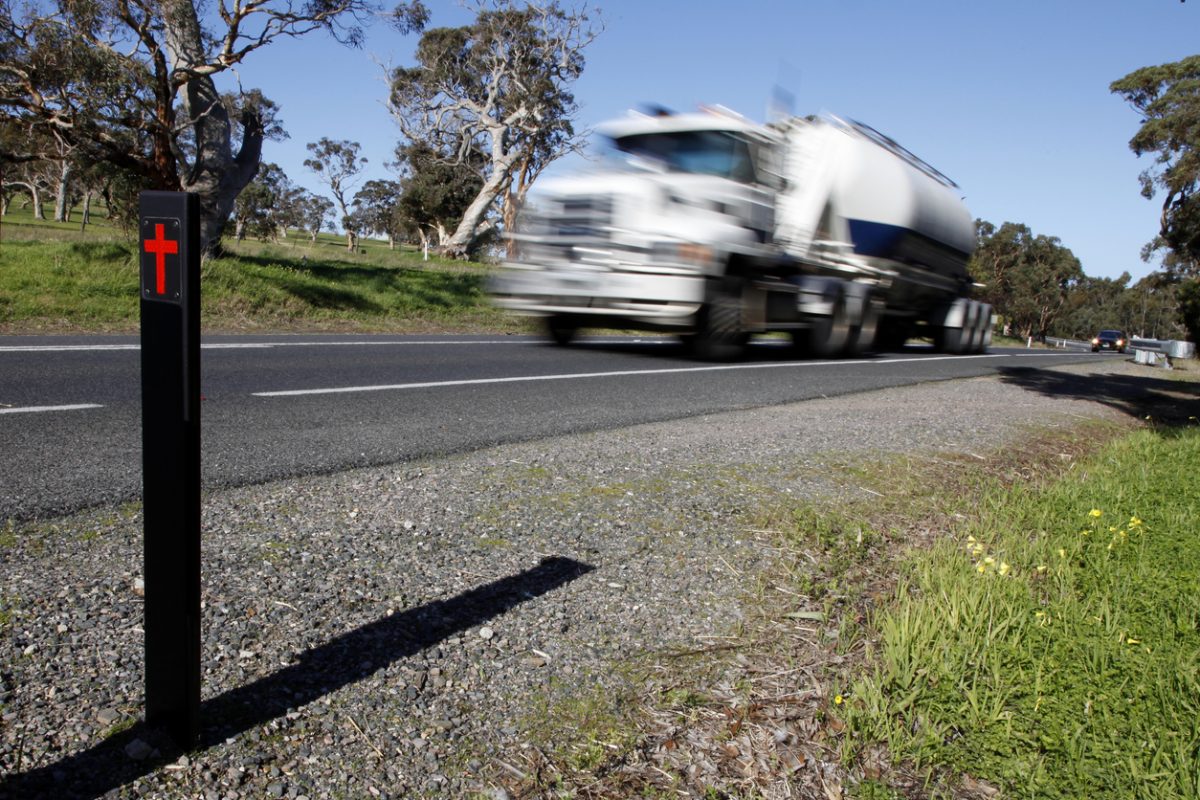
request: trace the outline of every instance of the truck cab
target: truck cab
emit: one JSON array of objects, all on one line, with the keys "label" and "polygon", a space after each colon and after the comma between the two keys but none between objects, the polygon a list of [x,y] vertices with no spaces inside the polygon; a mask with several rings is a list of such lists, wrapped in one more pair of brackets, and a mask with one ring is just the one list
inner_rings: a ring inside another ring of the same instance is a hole
[{"label": "truck cab", "polygon": [[505,308],[547,317],[555,340],[568,340],[576,328],[589,325],[689,332],[705,300],[708,282],[724,276],[730,259],[760,257],[767,251],[774,224],[774,202],[779,180],[771,165],[772,138],[765,129],[732,115],[713,112],[677,115],[636,115],[604,125],[597,132],[606,139],[606,150],[598,167],[584,174],[545,182],[526,209],[514,235],[519,255],[493,289],[498,303]]}]

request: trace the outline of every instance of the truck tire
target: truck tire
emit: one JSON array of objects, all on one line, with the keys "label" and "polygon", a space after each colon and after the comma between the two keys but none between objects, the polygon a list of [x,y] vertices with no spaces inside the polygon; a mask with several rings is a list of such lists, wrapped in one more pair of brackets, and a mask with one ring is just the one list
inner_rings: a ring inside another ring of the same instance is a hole
[{"label": "truck tire", "polygon": [[972,332],[977,329],[979,313],[978,304],[965,298],[958,298],[945,308],[940,316],[940,321],[935,325],[934,344],[939,351],[951,354],[963,354],[968,352],[972,344]]},{"label": "truck tire", "polygon": [[993,313],[990,305],[977,301],[968,301],[973,308],[969,314],[974,320],[970,330],[970,340],[963,352],[974,354],[982,354],[990,342]]},{"label": "truck tire", "polygon": [[980,338],[980,343],[977,352],[981,353],[985,353],[990,346],[995,322],[995,314],[994,310],[990,304],[981,303],[980,321],[982,334]]},{"label": "truck tire", "polygon": [[551,315],[545,319],[545,330],[555,345],[566,346],[572,342],[578,331],[579,325],[574,319],[561,315]]},{"label": "truck tire", "polygon": [[845,292],[840,285],[831,282],[825,292],[825,299],[831,303],[831,314],[817,319],[810,328],[793,331],[793,346],[799,353],[817,358],[830,358],[841,354],[847,346],[852,330],[852,326]]},{"label": "truck tire", "polygon": [[883,310],[883,301],[873,292],[867,291],[860,301],[860,309],[857,322],[851,329],[845,349],[846,354],[850,356],[860,356],[874,349],[880,321]]},{"label": "truck tire", "polygon": [[703,305],[698,313],[695,333],[685,337],[684,342],[693,356],[702,360],[715,361],[727,361],[736,359],[743,353],[750,336],[742,330],[742,313],[740,295],[724,289],[716,289],[710,293],[709,300]]}]

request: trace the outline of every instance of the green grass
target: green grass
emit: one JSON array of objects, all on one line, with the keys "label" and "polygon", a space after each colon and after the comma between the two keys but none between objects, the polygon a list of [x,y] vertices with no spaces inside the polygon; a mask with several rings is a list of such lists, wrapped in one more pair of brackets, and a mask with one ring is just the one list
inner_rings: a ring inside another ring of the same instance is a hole
[{"label": "green grass", "polygon": [[841,708],[850,729],[848,756],[852,759],[873,744],[885,744],[895,764],[905,764],[928,776],[968,774],[992,784],[1009,796],[1045,798],[1147,798],[1196,797],[1200,792],[1200,551],[1196,524],[1200,509],[1193,482],[1200,467],[1200,430],[1193,428],[1167,433],[1145,430],[1113,442],[1072,476],[1041,489],[995,487],[955,538],[942,539],[912,559],[891,605],[870,624],[876,666],[853,683]]},{"label": "green grass", "polygon": [[[484,287],[490,268],[484,264],[424,259],[412,248],[389,249],[385,242],[362,240],[357,251],[346,251],[344,239],[323,233],[315,242],[294,235],[279,243],[227,242],[224,256],[205,260],[201,273],[202,327],[210,331],[344,330],[349,331],[524,331],[527,325],[504,315],[488,301]],[[81,234],[77,225],[41,222],[15,210],[3,220],[0,236],[0,332],[78,331],[137,331],[139,314],[137,252],[133,239],[106,224],[94,224]]]}]

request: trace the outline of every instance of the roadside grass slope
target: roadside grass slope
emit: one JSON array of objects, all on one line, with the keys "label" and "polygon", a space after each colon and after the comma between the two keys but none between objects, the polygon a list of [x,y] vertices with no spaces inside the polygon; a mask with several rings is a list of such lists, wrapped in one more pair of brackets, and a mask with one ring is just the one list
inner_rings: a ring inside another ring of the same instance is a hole
[{"label": "roadside grass slope", "polygon": [[[515,332],[529,329],[521,322],[499,312],[487,299],[485,283],[491,268],[485,264],[429,259],[410,247],[390,249],[386,242],[363,239],[355,252],[346,250],[344,238],[322,233],[315,242],[294,234],[276,243],[226,241],[224,256],[205,260],[202,269],[202,327],[209,332],[298,331],[457,332]],[[77,224],[40,221],[14,206],[0,224],[0,332],[135,332],[139,326],[137,247],[133,238],[93,211],[94,222],[82,232]]]},{"label": "roadside grass slope", "polygon": [[540,752],[522,762],[524,780],[500,777],[516,797],[644,797],[1075,798],[1193,798],[1200,795],[1200,500],[1191,484],[1200,467],[1200,429],[1194,416],[1182,427],[1129,428],[1094,422],[1069,431],[1043,431],[989,456],[921,455],[834,467],[850,492],[837,500],[784,504],[764,500],[755,529],[775,535],[778,562],[748,590],[746,624],[703,652],[659,654],[626,666],[628,691],[591,698],[585,693],[539,715]]}]

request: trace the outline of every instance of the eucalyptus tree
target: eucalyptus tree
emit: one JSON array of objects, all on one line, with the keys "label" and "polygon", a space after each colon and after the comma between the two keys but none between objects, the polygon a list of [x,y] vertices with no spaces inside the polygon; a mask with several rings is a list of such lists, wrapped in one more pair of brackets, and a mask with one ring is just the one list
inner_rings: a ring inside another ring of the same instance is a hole
[{"label": "eucalyptus tree", "polygon": [[400,194],[397,206],[397,215],[402,228],[416,235],[423,246],[433,245],[445,249],[451,234],[482,187],[483,155],[477,152],[468,154],[464,160],[455,161],[443,159],[428,145],[418,143],[397,147],[398,165],[401,171]]},{"label": "eucalyptus tree", "polygon": [[1151,250],[1166,246],[1176,257],[1164,263],[1168,270],[1180,275],[1200,276],[1200,54],[1175,62],[1139,69],[1112,83],[1109,90],[1122,96],[1142,118],[1142,123],[1128,145],[1137,156],[1154,154],[1153,164],[1140,175],[1141,194],[1149,199],[1162,192],[1159,238],[1150,245]]},{"label": "eucalyptus tree", "polygon": [[358,222],[358,228],[366,233],[382,235],[388,240],[390,248],[394,249],[396,239],[402,227],[398,213],[398,205],[400,194],[400,186],[398,182],[389,180],[369,180],[354,195],[354,209],[353,214]]},{"label": "eucalyptus tree", "polygon": [[479,1],[474,22],[463,27],[427,29],[419,41],[413,67],[398,68],[391,73],[390,107],[406,142],[427,147],[446,161],[462,164],[483,153],[478,192],[464,210],[444,248],[449,255],[463,256],[475,240],[497,224],[489,216],[499,198],[510,194],[509,203],[520,201],[540,169],[579,144],[573,121],[578,108],[571,88],[584,69],[583,49],[599,34],[599,23],[593,21],[585,8],[567,11],[555,1],[518,3],[513,0]]},{"label": "eucalyptus tree", "polygon": [[[258,171],[264,139],[269,137],[274,110],[261,95],[246,94],[235,105],[224,102],[214,80],[278,39],[324,31],[346,45],[359,46],[363,40],[363,26],[378,9],[371,0],[216,0],[212,5],[192,0],[33,0],[27,3],[0,0],[0,118],[59,135],[91,161],[103,162],[128,174],[130,182],[148,188],[196,192],[200,201],[202,246],[207,250],[217,243],[238,195]],[[397,28],[405,32],[422,29],[429,15],[420,0],[400,3],[389,15]]]},{"label": "eucalyptus tree", "polygon": [[359,222],[350,209],[351,201],[349,193],[368,162],[366,158],[359,155],[361,147],[359,143],[346,140],[337,141],[322,137],[318,142],[306,144],[311,155],[303,164],[317,174],[319,179],[328,187],[342,215],[341,223],[347,237],[347,249],[352,250],[356,247]]},{"label": "eucalyptus tree", "polygon": [[1026,225],[1006,222],[998,228],[986,221],[977,221],[978,244],[970,262],[969,271],[984,287],[980,294],[980,299],[991,304],[999,315],[1023,337],[1044,338],[1057,320],[1067,309],[1070,293],[1084,277],[1079,259],[1055,237],[1034,234]]},{"label": "eucalyptus tree", "polygon": [[325,227],[333,208],[333,202],[322,196],[314,194],[305,190],[300,190],[296,203],[298,218],[298,226],[310,235],[310,241],[315,242],[320,231]]},{"label": "eucalyptus tree", "polygon": [[289,227],[299,227],[301,223],[298,205],[301,190],[293,184],[281,167],[274,163],[264,162],[260,165],[257,175],[237,197],[232,218],[235,226],[235,238],[240,241],[248,234],[260,240],[275,241]]},{"label": "eucalyptus tree", "polygon": [[1154,154],[1153,165],[1140,175],[1142,195],[1149,199],[1161,192],[1163,197],[1159,233],[1145,248],[1143,255],[1148,259],[1158,250],[1167,250],[1161,263],[1174,288],[1180,318],[1192,341],[1200,341],[1200,54],[1175,62],[1139,69],[1112,83],[1109,90],[1122,96],[1142,118],[1142,124],[1128,145],[1138,156]]}]

